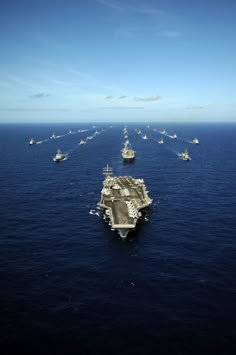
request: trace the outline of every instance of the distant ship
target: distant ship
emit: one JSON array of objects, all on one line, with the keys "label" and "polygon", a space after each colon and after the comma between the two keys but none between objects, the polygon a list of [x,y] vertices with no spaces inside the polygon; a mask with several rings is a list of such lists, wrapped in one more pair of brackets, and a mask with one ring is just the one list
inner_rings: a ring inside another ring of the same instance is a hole
[{"label": "distant ship", "polygon": [[51,137],[50,138],[50,139],[54,139],[57,138],[56,134],[54,132]]},{"label": "distant ship", "polygon": [[37,143],[36,140],[35,141],[32,137],[29,142],[29,145],[32,145]]},{"label": "distant ship", "polygon": [[199,144],[199,142],[198,138],[194,138],[192,142],[194,144]]},{"label": "distant ship", "polygon": [[86,139],[87,140],[91,140],[93,138],[91,136],[87,136]]},{"label": "distant ship", "polygon": [[130,231],[134,230],[138,221],[142,216],[141,210],[147,207],[152,203],[152,199],[148,195],[143,179],[137,179],[129,176],[119,176],[117,177],[113,176],[112,168],[107,165],[107,167],[103,169],[105,177],[102,188],[100,201],[97,205],[104,210],[104,218],[111,227],[112,230],[117,230],[121,238],[125,239]]},{"label": "distant ship", "polygon": [[162,131],[159,132],[162,134],[167,134],[166,130],[165,129]]},{"label": "distant ship", "polygon": [[70,130],[69,129],[68,134],[72,134],[72,131]]},{"label": "distant ship", "polygon": [[162,137],[158,142],[160,144],[164,144],[164,141]]},{"label": "distant ship", "polygon": [[125,142],[125,145],[122,151],[122,156],[125,162],[126,161],[130,161],[134,159],[135,157],[135,151],[133,149],[129,149],[127,144]]},{"label": "distant ship", "polygon": [[86,144],[86,141],[82,140],[81,140],[79,144],[81,145]]},{"label": "distant ship", "polygon": [[142,137],[144,140],[147,140],[148,138],[146,134]]},{"label": "distant ship", "polygon": [[189,161],[191,160],[191,157],[190,157],[188,152],[186,148],[185,151],[179,154],[179,156],[182,160]]},{"label": "distant ship", "polygon": [[140,130],[136,133],[138,134],[142,134],[141,130]]},{"label": "distant ship", "polygon": [[177,135],[175,134],[173,134],[172,137],[173,139],[177,139]]},{"label": "distant ship", "polygon": [[67,159],[67,155],[61,152],[60,149],[58,149],[56,154],[54,158],[52,159],[56,162],[59,162]]}]

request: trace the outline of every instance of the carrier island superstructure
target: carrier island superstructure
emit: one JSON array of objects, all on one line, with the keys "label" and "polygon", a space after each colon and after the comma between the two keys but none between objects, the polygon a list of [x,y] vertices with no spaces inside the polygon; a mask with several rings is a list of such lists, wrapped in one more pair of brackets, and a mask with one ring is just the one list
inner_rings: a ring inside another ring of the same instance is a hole
[{"label": "carrier island superstructure", "polygon": [[101,192],[101,198],[98,204],[104,211],[105,219],[109,221],[112,229],[117,230],[121,238],[126,238],[130,230],[134,230],[138,221],[142,216],[141,210],[148,206],[152,203],[152,199],[148,195],[143,179],[138,179],[128,176],[113,176],[113,169],[107,165],[103,170],[105,177],[103,184],[103,188]]}]

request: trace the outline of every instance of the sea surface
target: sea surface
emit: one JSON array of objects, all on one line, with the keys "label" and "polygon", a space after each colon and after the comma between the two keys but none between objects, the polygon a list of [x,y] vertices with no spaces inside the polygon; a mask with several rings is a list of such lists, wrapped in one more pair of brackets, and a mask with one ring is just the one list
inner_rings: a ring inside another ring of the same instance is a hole
[{"label": "sea surface", "polygon": [[[151,124],[127,124],[129,140],[137,154],[134,163],[124,164],[121,157],[121,151],[124,141],[122,124],[110,125],[106,123],[98,124],[64,124],[0,125],[0,149],[1,153],[0,180],[0,344],[1,354],[110,354],[115,355],[138,354],[173,354],[177,355],[206,354],[236,354],[236,124]],[[97,209],[103,182],[102,170],[107,164],[112,167],[115,175],[130,175],[144,180],[153,203],[146,212],[146,219],[125,241],[103,221],[102,212]],[[52,161],[58,148],[68,154],[68,159],[59,163]],[[181,160],[178,156],[186,147],[192,159],[189,163]],[[79,145],[80,140],[91,136],[86,145]],[[32,136],[38,143],[31,146],[27,143]],[[199,137],[200,145],[193,145],[190,140]],[[166,143],[161,145],[156,142],[162,137]],[[179,137],[175,140],[169,136],[175,133]],[[49,139],[53,132],[60,137]],[[164,128],[169,135],[160,134]],[[148,136],[148,140],[141,139],[144,134]]]}]

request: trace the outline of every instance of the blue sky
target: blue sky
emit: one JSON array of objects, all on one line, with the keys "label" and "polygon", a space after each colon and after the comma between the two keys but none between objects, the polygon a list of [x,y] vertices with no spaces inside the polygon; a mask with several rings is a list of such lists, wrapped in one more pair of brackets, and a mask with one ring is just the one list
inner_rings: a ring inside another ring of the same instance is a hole
[{"label": "blue sky", "polygon": [[236,69],[236,23],[235,19],[236,2],[232,0],[214,1],[170,0],[125,0],[56,0],[10,0],[1,3],[0,20],[0,122],[23,122],[140,121],[236,121]]}]

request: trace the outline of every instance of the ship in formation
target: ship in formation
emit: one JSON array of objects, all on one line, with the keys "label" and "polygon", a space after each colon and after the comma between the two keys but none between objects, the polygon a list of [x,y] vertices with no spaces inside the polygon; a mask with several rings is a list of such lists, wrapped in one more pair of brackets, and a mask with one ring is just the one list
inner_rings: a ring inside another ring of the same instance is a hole
[{"label": "ship in formation", "polygon": [[190,157],[188,152],[186,148],[185,151],[180,153],[179,156],[182,160],[189,161],[191,160],[191,157]]},{"label": "ship in formation", "polygon": [[35,139],[31,138],[29,142],[29,145],[33,145],[37,143]]},{"label": "ship in formation", "polygon": [[[104,212],[104,218],[111,227],[112,230],[117,230],[121,238],[125,239],[130,231],[133,231],[136,227],[137,223],[142,220],[143,212],[152,203],[152,199],[148,196],[148,192],[144,183],[144,180],[139,178],[134,178],[130,176],[113,176],[113,169],[107,165],[103,173],[105,177],[102,188],[100,201],[98,205]],[[124,147],[122,150],[122,156],[124,161],[132,161],[135,157],[135,151],[129,147],[128,133],[126,127],[123,131],[125,140]],[[56,163],[67,159],[68,156],[59,149],[53,159]],[[192,160],[186,148],[185,151],[179,154],[179,158],[186,161]],[[93,137],[88,136],[85,140],[81,140],[79,144],[82,145],[87,143],[85,142]],[[32,145],[37,143],[35,139],[31,138],[28,145]],[[194,138],[191,144],[199,144],[198,138]],[[157,143],[162,144],[165,142],[162,137]],[[54,134],[49,138],[54,139],[58,137]],[[174,134],[171,138],[176,139],[178,135]],[[145,134],[142,139],[148,139],[147,135]],[[161,134],[168,134],[164,129]],[[140,130],[137,134],[141,134]],[[68,134],[72,133],[70,130]]]},{"label": "ship in formation", "polygon": [[122,150],[122,157],[124,161],[130,161],[134,160],[135,156],[135,151],[132,149],[128,147],[129,142],[128,144],[127,140],[124,145],[124,148]]},{"label": "ship in formation", "polygon": [[166,130],[165,129],[162,131],[159,132],[162,134],[167,134]]},{"label": "ship in formation", "polygon": [[67,159],[67,155],[63,153],[62,152],[60,149],[58,149],[56,154],[54,158],[53,157],[53,161],[58,162],[63,161]]},{"label": "ship in formation", "polygon": [[100,201],[98,205],[104,212],[104,218],[109,224],[112,230],[117,230],[121,238],[125,239],[130,231],[134,230],[139,220],[141,220],[143,215],[142,211],[152,203],[152,199],[148,195],[143,179],[135,178],[128,176],[113,176],[113,169],[107,165],[103,170],[104,178]]},{"label": "ship in formation", "polygon": [[198,138],[194,138],[192,142],[194,144],[198,145],[199,143],[199,142]]},{"label": "ship in formation", "polygon": [[57,137],[57,136],[54,132],[50,138],[51,139],[56,139]]}]

